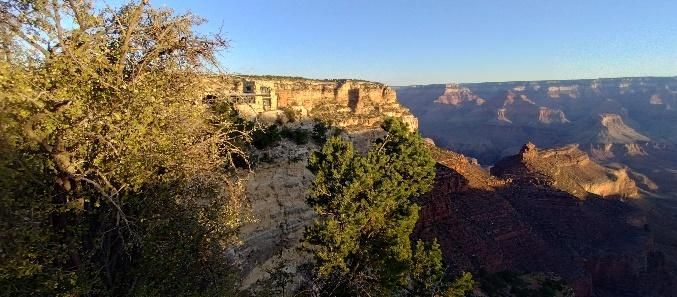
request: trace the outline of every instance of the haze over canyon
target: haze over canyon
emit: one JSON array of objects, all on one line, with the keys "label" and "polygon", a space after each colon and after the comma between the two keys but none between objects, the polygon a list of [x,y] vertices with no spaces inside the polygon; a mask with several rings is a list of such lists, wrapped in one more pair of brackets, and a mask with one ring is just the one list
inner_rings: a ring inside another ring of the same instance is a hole
[{"label": "haze over canyon", "polygon": [[[585,80],[421,85],[396,87],[399,99],[419,119],[419,129],[424,136],[432,138],[437,145],[473,158],[495,175],[523,180],[524,172],[537,172],[541,175],[553,177],[554,187],[580,197],[579,193],[594,193],[603,197],[616,197],[642,210],[648,227],[652,229],[657,247],[665,253],[669,262],[676,260],[677,223],[677,77],[638,77]],[[608,178],[608,182],[601,182],[602,177]]]}]

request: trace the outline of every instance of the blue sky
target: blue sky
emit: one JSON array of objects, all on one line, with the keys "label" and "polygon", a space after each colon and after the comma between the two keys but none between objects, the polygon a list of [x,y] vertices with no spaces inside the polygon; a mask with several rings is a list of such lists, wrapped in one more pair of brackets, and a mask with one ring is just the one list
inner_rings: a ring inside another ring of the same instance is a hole
[{"label": "blue sky", "polygon": [[565,79],[629,76],[677,76],[677,0],[497,0],[452,1],[356,0],[206,0],[202,1],[154,0],[153,5],[166,5],[182,12],[189,10],[207,19],[209,23],[199,28],[205,31],[216,31],[221,27],[233,46],[222,54],[222,61],[227,71],[238,73],[288,75],[318,78],[357,78],[378,81],[393,85],[456,82]]}]

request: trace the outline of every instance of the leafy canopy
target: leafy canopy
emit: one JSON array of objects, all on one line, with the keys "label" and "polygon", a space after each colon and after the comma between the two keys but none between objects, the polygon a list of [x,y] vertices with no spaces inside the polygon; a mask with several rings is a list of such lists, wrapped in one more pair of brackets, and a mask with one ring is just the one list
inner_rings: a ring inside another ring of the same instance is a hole
[{"label": "leafy canopy", "polygon": [[243,155],[239,145],[248,139],[247,133],[234,123],[223,119],[201,100],[200,84],[204,73],[216,69],[215,53],[229,44],[220,35],[199,35],[193,29],[203,21],[191,14],[176,15],[170,8],[152,8],[146,0],[129,3],[119,8],[95,9],[94,2],[82,0],[1,0],[0,5],[0,214],[0,287],[3,294],[15,296],[33,294],[164,295],[223,294],[228,291],[231,274],[223,255],[233,241],[235,228],[246,218],[240,183],[233,175],[232,155]]}]

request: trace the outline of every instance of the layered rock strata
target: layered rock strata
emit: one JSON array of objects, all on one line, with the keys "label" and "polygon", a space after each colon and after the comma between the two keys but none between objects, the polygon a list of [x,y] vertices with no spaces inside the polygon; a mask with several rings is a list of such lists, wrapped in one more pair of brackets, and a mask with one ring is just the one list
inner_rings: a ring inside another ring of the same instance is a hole
[{"label": "layered rock strata", "polygon": [[538,180],[532,182],[543,184],[547,183],[550,186],[570,193],[575,196],[582,199],[592,194],[604,197],[639,198],[639,191],[634,180],[630,178],[628,171],[624,168],[610,168],[602,166],[592,161],[587,154],[578,149],[577,144],[559,148],[540,150],[534,144],[529,143],[523,147],[518,155],[508,157],[496,163],[491,169],[492,174],[505,178],[518,179],[530,177],[535,175],[528,173],[534,173],[538,175]]},{"label": "layered rock strata", "polygon": [[[308,117],[330,122],[334,125],[353,130],[376,128],[387,117],[396,117],[407,123],[412,130],[417,130],[419,121],[410,112],[397,101],[396,93],[392,88],[380,83],[357,80],[321,80],[287,77],[263,76],[229,76],[206,78],[204,95],[228,100],[233,95],[256,97],[248,102],[238,102],[235,107],[243,114],[251,118],[273,118],[284,116],[283,110],[289,110],[297,113],[302,117]],[[270,106],[259,106],[257,96],[270,96]],[[252,94],[243,93],[243,85],[253,85]],[[266,94],[256,94],[261,91],[256,86],[264,87]]]},{"label": "layered rock strata", "polygon": [[[579,296],[662,296],[666,292],[675,292],[674,281],[664,281],[672,276],[665,268],[661,253],[655,251],[649,233],[645,229],[642,218],[633,207],[620,201],[595,198],[582,200],[568,192],[553,187],[548,183],[538,182],[544,177],[539,172],[527,169],[517,172],[521,178],[495,178],[460,154],[434,149],[438,163],[435,184],[431,191],[419,198],[422,208],[414,236],[428,240],[437,239],[442,247],[445,261],[453,268],[452,274],[460,271],[495,272],[506,270],[527,272],[540,271],[554,272],[563,277]],[[659,276],[660,281],[643,282]]]}]

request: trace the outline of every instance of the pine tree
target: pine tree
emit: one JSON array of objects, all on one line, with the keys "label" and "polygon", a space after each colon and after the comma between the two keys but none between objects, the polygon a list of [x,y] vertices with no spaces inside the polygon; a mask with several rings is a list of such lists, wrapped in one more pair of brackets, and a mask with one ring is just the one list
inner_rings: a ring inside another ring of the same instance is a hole
[{"label": "pine tree", "polygon": [[308,202],[315,210],[319,217],[313,226],[307,230],[306,239],[313,247],[318,275],[323,281],[322,287],[338,295],[389,295],[408,286],[412,254],[410,236],[418,217],[419,206],[412,202],[412,198],[424,193],[430,188],[434,177],[434,161],[419,135],[410,132],[403,122],[389,118],[382,126],[387,134],[364,155],[357,154],[351,143],[336,137],[330,138],[321,151],[312,155],[309,161],[309,169],[316,175]]}]

